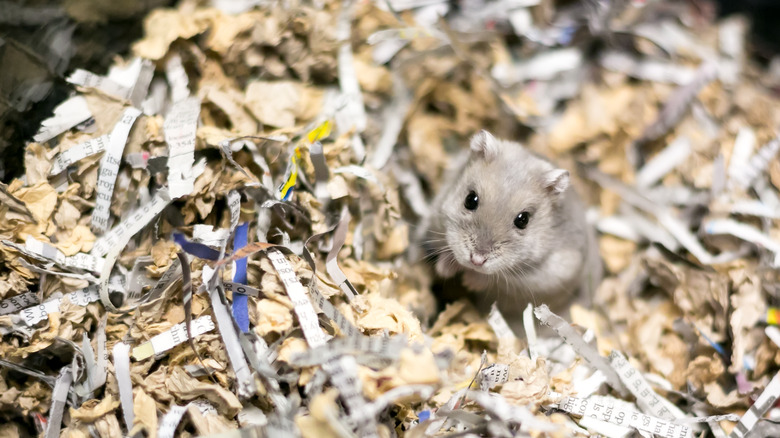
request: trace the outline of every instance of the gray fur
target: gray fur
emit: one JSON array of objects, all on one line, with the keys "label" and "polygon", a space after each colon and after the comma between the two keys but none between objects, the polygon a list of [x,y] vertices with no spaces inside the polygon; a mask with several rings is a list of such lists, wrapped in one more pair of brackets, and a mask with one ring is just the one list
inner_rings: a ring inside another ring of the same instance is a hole
[{"label": "gray fur", "polygon": [[[601,272],[592,229],[587,224],[582,203],[569,182],[569,174],[515,142],[499,140],[483,130],[472,139],[470,154],[462,156],[435,200],[427,232],[434,253],[438,254],[435,272],[446,279],[462,271],[464,286],[481,295],[486,306],[496,300],[505,316],[518,315],[528,302],[538,305],[544,303],[556,307],[582,297],[578,292],[588,282],[587,292],[589,296]],[[478,209],[471,211],[464,207],[464,200],[471,189],[479,196]],[[514,224],[514,218],[523,211],[532,213],[527,228],[520,230]],[[470,260],[473,252],[477,261],[486,260],[482,266],[476,266]]]}]

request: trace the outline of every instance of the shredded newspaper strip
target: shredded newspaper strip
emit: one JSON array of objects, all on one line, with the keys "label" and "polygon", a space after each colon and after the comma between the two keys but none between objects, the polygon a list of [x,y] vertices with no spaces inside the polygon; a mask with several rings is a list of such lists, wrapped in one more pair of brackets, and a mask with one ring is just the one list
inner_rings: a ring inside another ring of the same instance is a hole
[{"label": "shredded newspaper strip", "polygon": [[[148,342],[133,348],[132,353],[132,357],[136,360],[142,360],[152,356],[160,355],[170,350],[188,339],[185,323],[180,323],[173,327],[172,329],[155,336]],[[215,326],[210,316],[204,316],[192,321],[192,330],[191,335],[194,337],[214,330]]]},{"label": "shredded newspaper strip", "polygon": [[109,136],[109,143],[101,160],[97,190],[96,204],[92,216],[92,227],[100,234],[104,233],[109,227],[110,206],[116,180],[118,175],[121,159],[130,130],[141,112],[133,108],[127,108]]},{"label": "shredded newspaper strip", "polygon": [[82,290],[69,293],[62,298],[54,298],[46,301],[40,304],[25,308],[19,312],[19,316],[28,326],[33,326],[40,322],[48,319],[50,314],[59,313],[64,298],[67,298],[68,302],[77,305],[84,307],[91,303],[99,300],[99,295],[96,286],[91,286]]},{"label": "shredded newspaper strip", "polygon": [[196,175],[193,170],[195,142],[201,104],[199,99],[190,97],[175,103],[165,120],[164,129],[166,142],[169,146],[168,157],[168,183],[170,196],[175,199],[192,192],[194,188],[194,182]]}]

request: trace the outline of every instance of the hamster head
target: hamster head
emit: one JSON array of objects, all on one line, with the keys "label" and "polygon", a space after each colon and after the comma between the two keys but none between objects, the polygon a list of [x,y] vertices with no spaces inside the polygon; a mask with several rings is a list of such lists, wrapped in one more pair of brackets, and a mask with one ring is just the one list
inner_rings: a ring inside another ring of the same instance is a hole
[{"label": "hamster head", "polygon": [[485,274],[504,274],[510,276],[522,276],[542,263],[555,244],[554,240],[555,226],[561,219],[558,208],[569,186],[569,173],[534,155],[517,143],[497,139],[485,130],[472,137],[470,146],[471,152],[468,163],[459,179],[450,190],[441,206],[447,245],[455,260],[462,268]]}]

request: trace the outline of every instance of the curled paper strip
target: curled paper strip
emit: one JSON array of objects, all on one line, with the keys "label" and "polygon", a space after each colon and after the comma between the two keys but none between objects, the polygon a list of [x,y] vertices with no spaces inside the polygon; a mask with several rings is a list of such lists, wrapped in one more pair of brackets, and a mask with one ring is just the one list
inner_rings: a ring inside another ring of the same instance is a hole
[{"label": "curled paper strip", "polygon": [[323,368],[330,376],[331,382],[339,391],[341,398],[348,409],[350,418],[352,421],[359,437],[379,437],[377,430],[376,420],[372,412],[365,411],[364,408],[366,401],[362,394],[362,383],[358,375],[358,371],[357,364],[354,357],[346,355],[337,358],[333,358],[322,364]]},{"label": "curled paper strip", "polygon": [[284,179],[277,189],[277,199],[283,201],[288,201],[291,197],[298,178],[299,166],[299,162],[301,159],[299,147],[295,147],[291,153]]},{"label": "curled paper strip", "polygon": [[701,226],[706,234],[717,235],[730,235],[763,248],[773,253],[775,257],[773,261],[770,262],[775,268],[780,267],[780,243],[758,229],[750,225],[730,219],[713,219],[705,221]]},{"label": "curled paper strip", "polygon": [[209,260],[219,260],[220,252],[206,245],[200,243],[189,241],[183,234],[177,233],[173,233],[174,242],[179,246],[187,253],[199,258]]},{"label": "curled paper strip", "polygon": [[104,264],[99,281],[100,287],[100,300],[109,312],[117,312],[121,310],[111,301],[108,291],[108,283],[110,274],[119,255],[132,237],[142,229],[158,215],[172,201],[165,190],[159,190],[148,204],[136,210],[124,221],[116,228],[120,228],[110,241],[109,251],[106,255]]},{"label": "curled paper strip", "polygon": [[[104,316],[99,323],[96,338],[97,349],[96,360],[92,366],[88,366],[87,370],[90,392],[93,392],[105,384],[107,376],[107,372],[108,352],[106,346],[106,331],[107,317]],[[84,340],[84,346],[85,356],[88,349],[90,358],[92,354],[91,345],[88,338],[85,333]],[[88,358],[87,363],[93,360]]]},{"label": "curled paper strip", "polygon": [[158,438],[173,438],[177,428],[182,419],[184,414],[188,411],[190,407],[196,408],[204,415],[212,415],[217,414],[216,409],[209,403],[203,400],[195,400],[184,406],[173,405],[168,412],[163,417],[160,422],[158,429]]},{"label": "curled paper strip", "polygon": [[145,296],[141,298],[141,303],[150,303],[160,298],[165,290],[178,278],[181,271],[181,263],[177,257],[171,264],[152,288]]},{"label": "curled paper strip", "polygon": [[358,294],[354,287],[340,268],[338,264],[338,254],[345,243],[351,216],[345,207],[333,237],[333,245],[331,250],[328,254],[326,260],[326,269],[329,275],[344,293],[351,302]]},{"label": "curled paper strip", "polygon": [[[322,312],[333,322],[346,337],[360,336],[361,332],[319,292],[316,285],[317,281],[312,281],[309,288],[315,302]],[[308,264],[313,273],[313,279],[317,274],[316,263],[308,248],[310,242],[319,240],[322,237],[331,232],[334,228],[332,228],[324,232],[312,236],[304,243],[303,248],[302,255]]]},{"label": "curled paper strip", "polygon": [[183,416],[186,412],[190,404],[183,406],[173,405],[167,413],[165,414],[160,422],[157,433],[159,438],[174,438],[176,430]]},{"label": "curled paper strip", "polygon": [[480,390],[485,391],[491,389],[497,385],[502,384],[508,381],[508,376],[509,366],[505,364],[494,363],[482,369],[479,374],[479,382]]},{"label": "curled paper strip", "polygon": [[327,188],[327,183],[329,179],[329,170],[324,155],[322,143],[315,141],[310,148],[310,157],[314,166],[316,182],[315,183],[315,196],[319,199],[326,200],[330,198],[330,195]]},{"label": "curled paper strip", "polygon": [[92,227],[98,234],[102,234],[108,229],[109,223],[111,201],[122,156],[129,133],[135,121],[141,113],[137,108],[127,108],[109,135],[109,141],[106,152],[101,160],[97,186],[96,204],[92,216]]}]

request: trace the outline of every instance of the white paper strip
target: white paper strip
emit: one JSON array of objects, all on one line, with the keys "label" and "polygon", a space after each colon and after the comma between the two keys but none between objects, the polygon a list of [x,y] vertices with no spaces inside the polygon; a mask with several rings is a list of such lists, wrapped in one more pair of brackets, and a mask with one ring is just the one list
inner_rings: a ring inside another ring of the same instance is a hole
[{"label": "white paper strip", "polygon": [[523,323],[528,345],[528,349],[529,355],[532,361],[536,361],[539,355],[538,348],[538,341],[535,326],[535,320],[533,316],[533,305],[529,303],[523,313]]},{"label": "white paper strip", "polygon": [[231,231],[227,229],[221,228],[214,229],[214,227],[210,225],[200,224],[195,224],[192,233],[192,239],[193,241],[210,247],[219,249],[226,243],[230,236]]},{"label": "white paper strip", "polygon": [[516,335],[515,335],[498,309],[496,303],[493,303],[487,321],[495,333],[498,339],[516,339]]},{"label": "white paper strip", "polygon": [[69,166],[87,157],[104,151],[109,141],[109,135],[107,134],[79,144],[57,155],[54,159],[50,175],[55,175],[61,173]]},{"label": "white paper strip", "polygon": [[183,406],[173,405],[167,413],[165,414],[160,422],[158,430],[158,438],[174,438],[176,430],[181,420],[189,405]]},{"label": "white paper strip", "polygon": [[[62,297],[58,297],[46,301],[39,305],[23,309],[18,316],[29,326],[33,326],[39,322],[47,319],[48,315],[59,312],[62,301]],[[99,298],[96,284],[85,288],[65,295],[71,303],[81,306],[85,306],[92,302],[96,302]]]},{"label": "white paper strip", "polygon": [[680,424],[643,414],[634,410],[629,403],[610,397],[592,396],[586,399],[573,397],[565,397],[559,405],[559,409],[580,417],[589,417],[621,426],[626,426],[634,428],[641,432],[645,432],[663,437],[676,438],[689,438],[692,432],[689,426]]},{"label": "white paper strip", "polygon": [[730,185],[739,184],[743,183],[742,176],[743,172],[748,166],[749,161],[755,147],[756,141],[756,136],[754,131],[750,127],[744,126],[738,132],[734,144],[729,162],[728,172],[729,182]]},{"label": "white paper strip", "polygon": [[647,381],[639,371],[635,369],[621,353],[613,350],[609,357],[610,363],[617,373],[620,378],[631,393],[636,397],[638,406],[645,412],[656,417],[668,420],[674,420],[684,418],[686,415],[680,410],[655,392]]},{"label": "white paper strip", "polygon": [[87,104],[86,99],[82,96],[78,95],[70,98],[59,105],[54,110],[54,115],[42,122],[39,131],[34,137],[35,142],[45,142],[81,123],[91,118],[92,114]]},{"label": "white paper strip", "polygon": [[488,366],[481,370],[479,374],[479,382],[480,390],[485,391],[491,389],[497,385],[502,384],[508,381],[508,365],[496,363]]},{"label": "white paper strip", "polygon": [[493,414],[497,418],[502,421],[520,422],[520,429],[524,431],[547,432],[559,431],[560,425],[547,421],[537,419],[526,407],[513,405],[507,402],[505,398],[487,392],[473,391],[466,391],[467,398],[477,403]]},{"label": "white paper strip", "polygon": [[609,384],[622,395],[627,395],[627,390],[618,376],[616,371],[612,368],[604,357],[600,355],[596,349],[590,345],[564,320],[549,310],[548,306],[544,305],[535,308],[534,312],[537,318],[544,324],[550,327],[568,344],[580,355],[586,359],[589,363],[605,375]]},{"label": "white paper strip", "polygon": [[36,294],[31,292],[27,292],[22,294],[0,301],[0,316],[17,312],[25,308],[38,304],[39,302]]},{"label": "white paper strip", "polygon": [[177,53],[170,57],[170,58],[166,64],[166,75],[171,91],[171,99],[175,104],[189,97],[190,93],[188,87],[189,83],[187,74],[182,64],[180,56]]},{"label": "white paper strip", "polygon": [[51,244],[39,241],[28,235],[25,245],[25,249],[29,252],[45,259],[53,261],[61,266],[91,271],[92,272],[100,272],[105,264],[103,259],[90,254],[78,253],[73,256],[66,257],[61,251]]},{"label": "white paper strip", "polygon": [[48,424],[46,429],[45,438],[59,438],[62,422],[62,418],[67,400],[69,391],[73,380],[71,369],[69,366],[62,369],[56,381],[52,394],[52,402],[49,413]]},{"label": "white paper strip", "polygon": [[750,187],[759,175],[766,170],[770,162],[777,154],[780,149],[780,140],[774,139],[760,148],[749,160],[747,163],[743,163],[733,168],[729,168],[730,181],[744,189]]},{"label": "white paper strip", "polygon": [[[187,324],[183,322],[176,325],[167,331],[152,337],[150,341],[139,346],[133,349],[133,357],[139,360],[139,352],[146,350],[151,346],[154,355],[160,355],[172,349],[176,346],[188,340],[186,325]],[[192,336],[195,337],[211,331],[215,329],[214,323],[209,315],[205,315],[198,318],[192,321],[191,328]]]},{"label": "white paper strip", "polygon": [[267,251],[268,257],[277,272],[284,285],[286,291],[294,306],[294,312],[295,312],[304,335],[310,347],[314,348],[325,344],[327,340],[324,333],[320,327],[317,315],[312,304],[307,295],[306,290],[299,281],[294,271],[284,255],[279,250],[271,248]]},{"label": "white paper strip", "polygon": [[137,117],[141,114],[140,110],[133,108],[127,108],[111,132],[108,146],[105,154],[101,160],[97,187],[96,204],[92,216],[92,227],[98,234],[102,234],[108,229],[110,213],[111,200],[124,148],[131,129]]},{"label": "white paper strip", "polygon": [[98,89],[106,94],[125,100],[129,99],[132,89],[121,85],[106,77],[98,75],[83,69],[76,69],[70,76],[66,78],[67,82],[81,87]]},{"label": "white paper strip", "polygon": [[686,137],[678,137],[638,171],[636,178],[636,185],[641,188],[650,187],[659,181],[669,172],[685,161],[691,153],[691,145],[690,140]]},{"label": "white paper strip", "polygon": [[776,255],[775,263],[775,267],[779,266],[778,264],[780,256],[780,242],[776,241],[753,226],[729,219],[713,219],[705,222],[702,226],[705,233],[714,235],[727,234],[757,245],[770,251]]},{"label": "white paper strip", "polygon": [[362,162],[365,155],[365,149],[359,136],[366,128],[367,120],[363,98],[354,65],[354,59],[350,40],[351,30],[351,22],[353,17],[355,6],[354,0],[349,0],[341,3],[341,10],[337,25],[337,39],[342,42],[338,56],[338,78],[341,92],[346,104],[339,106],[335,116],[339,132],[343,133],[355,128],[355,133],[350,141],[358,163]]},{"label": "white paper strip", "polygon": [[772,379],[758,398],[742,417],[729,436],[731,438],[743,438],[753,429],[764,414],[773,406],[780,396],[780,373],[777,373]]},{"label": "white paper strip", "polygon": [[168,170],[168,181],[170,196],[174,199],[191,194],[194,188],[195,175],[193,171],[195,140],[201,104],[197,97],[189,97],[175,104],[166,118],[163,126],[166,143],[169,147]]},{"label": "white paper strip", "polygon": [[121,406],[126,427],[128,431],[132,429],[134,421],[133,399],[132,386],[130,371],[129,345],[119,341],[113,348],[113,363],[119,391]]},{"label": "white paper strip", "polygon": [[[224,303],[217,287],[214,287],[209,293],[210,300],[219,329],[220,335],[226,347],[230,363],[236,376],[238,393],[241,398],[247,398],[252,396],[255,392],[254,379],[239,340],[239,335],[236,331],[236,327],[232,315]],[[211,281],[214,276],[216,271],[205,265],[203,268],[203,284],[212,284]]]}]

